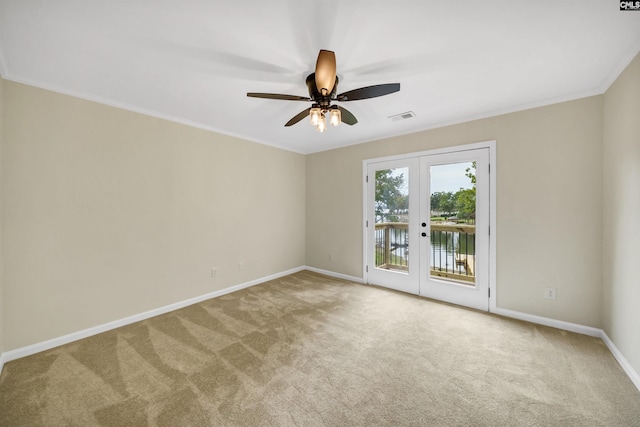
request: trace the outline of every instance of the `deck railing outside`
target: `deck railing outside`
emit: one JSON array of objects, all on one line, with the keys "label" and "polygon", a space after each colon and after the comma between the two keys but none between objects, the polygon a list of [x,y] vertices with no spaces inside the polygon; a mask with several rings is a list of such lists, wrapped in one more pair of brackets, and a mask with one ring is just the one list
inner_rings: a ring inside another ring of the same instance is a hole
[{"label": "deck railing outside", "polygon": [[[431,227],[429,263],[431,276],[458,281],[468,284],[475,284],[475,225],[431,222]],[[408,271],[409,237],[408,223],[388,222],[375,224],[375,244],[376,255],[375,260],[377,268],[402,271]]]},{"label": "deck railing outside", "polygon": [[386,223],[379,223],[375,225],[376,259],[376,267],[386,269],[402,270],[406,271],[408,268],[408,223],[388,222]]}]

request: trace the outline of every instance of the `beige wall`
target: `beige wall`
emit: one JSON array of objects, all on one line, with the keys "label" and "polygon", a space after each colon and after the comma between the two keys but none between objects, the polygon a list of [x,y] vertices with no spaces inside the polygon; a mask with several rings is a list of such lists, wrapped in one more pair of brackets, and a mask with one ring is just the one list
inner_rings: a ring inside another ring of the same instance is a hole
[{"label": "beige wall", "polygon": [[[315,154],[307,156],[307,265],[362,278],[362,229],[363,223],[362,200],[362,160],[372,158],[490,140],[497,140],[497,303],[498,307],[595,327],[601,326],[601,184],[602,96],[563,103]],[[548,300],[543,297],[544,287],[557,288],[557,300]],[[328,260],[330,252],[335,261]]]},{"label": "beige wall", "polygon": [[638,269],[640,250],[638,245],[640,241],[640,190],[640,56],[639,54],[604,95],[604,141],[603,148],[604,182],[603,213],[604,211],[603,242],[603,324],[605,331],[636,371],[640,373],[640,293],[640,283]]},{"label": "beige wall", "polygon": [[[7,81],[4,86],[4,110],[3,171],[5,270],[4,283],[5,351],[29,345],[300,266],[305,264],[305,158],[301,155]],[[218,266],[218,278],[211,278],[210,268]],[[245,270],[239,271],[238,262],[245,262]]]}]

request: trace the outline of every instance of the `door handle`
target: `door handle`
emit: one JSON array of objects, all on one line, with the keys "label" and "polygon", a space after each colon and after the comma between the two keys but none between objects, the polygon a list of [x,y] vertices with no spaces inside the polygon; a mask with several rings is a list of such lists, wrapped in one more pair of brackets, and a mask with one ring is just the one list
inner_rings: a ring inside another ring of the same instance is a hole
[{"label": "door handle", "polygon": [[426,237],[427,235],[427,233],[426,232],[422,232],[421,235],[422,237]]}]

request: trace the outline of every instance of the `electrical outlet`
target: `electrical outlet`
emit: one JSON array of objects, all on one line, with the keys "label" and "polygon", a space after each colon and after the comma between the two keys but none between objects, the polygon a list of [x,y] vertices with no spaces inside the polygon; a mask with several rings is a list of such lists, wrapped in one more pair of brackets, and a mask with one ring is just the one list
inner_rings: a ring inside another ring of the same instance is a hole
[{"label": "electrical outlet", "polygon": [[246,262],[244,261],[239,261],[238,264],[238,270],[242,271],[246,269]]},{"label": "electrical outlet", "polygon": [[556,289],[554,288],[545,288],[545,292],[544,294],[545,298],[550,299],[556,299]]},{"label": "electrical outlet", "polygon": [[217,267],[213,267],[212,269],[211,267],[211,277],[213,278],[217,277],[218,272],[217,271]]},{"label": "electrical outlet", "polygon": [[334,261],[334,255],[331,253],[328,254],[329,261]]}]

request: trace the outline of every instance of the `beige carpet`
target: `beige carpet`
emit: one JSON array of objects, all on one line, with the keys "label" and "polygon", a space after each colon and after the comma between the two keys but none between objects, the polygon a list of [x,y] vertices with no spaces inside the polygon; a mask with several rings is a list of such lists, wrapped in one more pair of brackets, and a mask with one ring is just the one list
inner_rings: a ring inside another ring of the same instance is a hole
[{"label": "beige carpet", "polygon": [[325,426],[640,426],[640,395],[601,340],[468,310],[401,293],[330,278],[309,272],[302,272],[6,364],[0,380],[0,426],[44,425],[163,426]]}]

